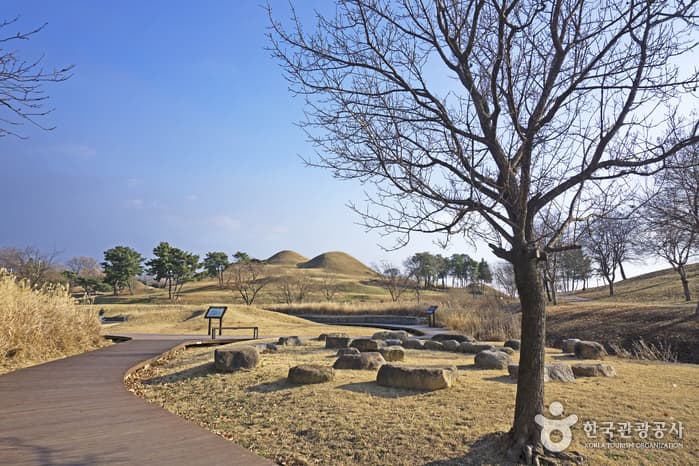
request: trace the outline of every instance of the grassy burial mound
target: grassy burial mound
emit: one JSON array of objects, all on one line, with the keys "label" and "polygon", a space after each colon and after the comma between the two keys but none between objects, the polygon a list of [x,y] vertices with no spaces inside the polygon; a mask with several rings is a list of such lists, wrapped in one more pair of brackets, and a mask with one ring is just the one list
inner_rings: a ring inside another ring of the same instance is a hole
[{"label": "grassy burial mound", "polygon": [[308,269],[323,269],[327,271],[339,274],[356,276],[365,275],[375,275],[375,272],[355,258],[343,252],[334,251],[336,252],[328,252],[321,254],[306,262],[297,265],[299,268]]},{"label": "grassy burial mound", "polygon": [[78,306],[64,288],[47,286],[40,289],[33,289],[26,283],[18,280],[12,275],[0,268],[0,373],[79,353],[99,347],[103,344],[97,312],[93,307]]},{"label": "grassy burial mound", "polygon": [[298,253],[294,251],[288,250],[282,250],[273,255],[264,261],[266,264],[273,265],[291,266],[294,267],[303,263],[308,262],[308,258],[305,257]]}]

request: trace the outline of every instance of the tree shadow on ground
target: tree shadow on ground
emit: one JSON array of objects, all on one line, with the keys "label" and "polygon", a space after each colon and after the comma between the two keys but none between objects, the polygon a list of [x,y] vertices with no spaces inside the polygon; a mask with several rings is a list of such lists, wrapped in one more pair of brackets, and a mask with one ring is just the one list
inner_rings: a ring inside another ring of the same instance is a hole
[{"label": "tree shadow on ground", "polygon": [[166,375],[142,380],[143,385],[158,385],[180,381],[204,377],[216,373],[213,362],[210,362]]},{"label": "tree shadow on ground", "polygon": [[499,376],[487,377],[482,380],[504,383],[509,384],[515,384],[517,383],[516,379],[512,379],[509,375],[501,375]]},{"label": "tree shadow on ground", "polygon": [[392,399],[419,395],[429,393],[429,391],[422,390],[387,387],[379,385],[375,382],[357,382],[355,383],[350,383],[338,386],[336,388],[373,396]]},{"label": "tree shadow on ground", "polygon": [[470,444],[468,452],[464,455],[453,458],[442,459],[426,463],[422,466],[445,466],[478,465],[488,464],[495,465],[513,465],[517,463],[508,462],[506,458],[507,442],[507,433],[503,432],[496,432],[481,437]]},{"label": "tree shadow on ground", "polygon": [[552,354],[551,359],[565,361],[581,361],[580,359],[575,356],[571,354],[561,354],[559,355],[553,355]]}]

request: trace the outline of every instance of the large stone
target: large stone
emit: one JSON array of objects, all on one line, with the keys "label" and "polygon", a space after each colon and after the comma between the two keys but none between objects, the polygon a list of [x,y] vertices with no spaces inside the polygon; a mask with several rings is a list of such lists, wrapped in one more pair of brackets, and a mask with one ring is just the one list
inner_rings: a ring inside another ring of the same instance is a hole
[{"label": "large stone", "polygon": [[424,349],[424,341],[416,338],[412,338],[405,340],[403,343],[403,347],[407,348],[408,349]]},{"label": "large stone", "polygon": [[509,354],[503,352],[490,350],[486,350],[478,353],[475,357],[474,361],[477,368],[482,369],[498,369],[503,370],[508,368],[508,365],[512,364],[512,360]]},{"label": "large stone", "polygon": [[566,364],[558,363],[554,363],[550,364],[546,364],[544,370],[544,382],[550,382],[554,381],[563,382],[575,382],[575,376],[570,366]]},{"label": "large stone", "polygon": [[288,346],[301,346],[304,344],[301,338],[297,336],[288,336],[286,337],[280,337],[278,340],[277,345]]},{"label": "large stone", "polygon": [[506,341],[505,341],[503,346],[511,348],[516,351],[519,351],[521,346],[521,341],[517,339],[511,339]]},{"label": "large stone", "polygon": [[464,342],[475,342],[476,340],[474,337],[456,333],[439,333],[431,337],[431,340],[437,341],[454,340],[458,341],[459,343]]},{"label": "large stone", "polygon": [[[558,364],[546,364],[544,368],[544,382],[558,381],[563,382],[575,382],[575,375],[569,365],[557,363]],[[510,364],[507,369],[511,378],[516,380],[518,376],[519,366],[515,364]]]},{"label": "large stone", "polygon": [[337,354],[336,354],[338,357],[346,355],[360,355],[360,351],[356,348],[348,347],[346,348],[342,348],[338,349]]},{"label": "large stone", "polygon": [[441,351],[439,350],[444,350],[444,347],[442,343],[437,341],[431,340],[426,340],[424,344],[424,349],[429,350],[436,350]]},{"label": "large stone", "polygon": [[461,342],[459,349],[460,352],[472,354],[476,354],[486,350],[495,350],[494,346],[488,344],[467,342]]},{"label": "large stone", "polygon": [[259,353],[253,346],[244,346],[235,348],[222,348],[214,350],[214,366],[217,371],[222,372],[232,372],[243,369],[251,369],[256,367],[260,361]]},{"label": "large stone", "polygon": [[614,377],[617,375],[615,369],[611,365],[604,363],[599,363],[595,364],[576,364],[572,366],[572,371],[576,377]]},{"label": "large stone", "polygon": [[515,353],[514,349],[513,349],[509,347],[501,346],[503,347],[495,347],[493,348],[497,351],[500,351],[508,354],[509,355],[514,355]]},{"label": "large stone", "polygon": [[388,346],[380,349],[379,351],[387,362],[394,362],[403,361],[405,358],[405,349],[401,346]]},{"label": "large stone", "polygon": [[387,364],[382,366],[377,374],[377,384],[384,386],[428,391],[450,388],[458,376],[458,370],[453,366],[449,368],[439,368],[419,367],[403,366]]},{"label": "large stone", "polygon": [[575,345],[582,340],[573,338],[574,339],[564,339],[562,342],[562,352],[565,353],[575,353]]},{"label": "large stone", "polygon": [[325,341],[325,349],[336,349],[349,347],[352,340],[350,336],[331,336],[331,334],[327,334]]},{"label": "large stone", "polygon": [[603,360],[607,355],[607,353],[603,346],[600,343],[591,341],[578,341],[575,345],[575,356],[580,359],[592,359]]},{"label": "large stone", "polygon": [[399,340],[403,341],[409,339],[410,335],[407,331],[403,330],[397,330],[393,331],[382,331],[375,333],[372,337],[372,339],[383,340]]},{"label": "large stone", "polygon": [[449,351],[454,351],[454,352],[459,350],[460,344],[458,341],[454,340],[445,340],[441,342],[443,346],[444,350]]},{"label": "large stone", "polygon": [[387,347],[388,346],[402,346],[403,341],[399,339],[386,339],[384,341]]},{"label": "large stone", "polygon": [[278,346],[272,343],[258,343],[260,344],[250,345],[253,347],[257,350],[260,354],[275,353],[278,351]]},{"label": "large stone", "polygon": [[375,370],[382,366],[386,361],[380,353],[376,352],[365,352],[358,355],[345,355],[338,358],[332,368],[339,369],[366,370]]},{"label": "large stone", "polygon": [[380,340],[364,338],[354,339],[350,344],[350,348],[351,347],[357,348],[360,352],[375,352],[386,345],[384,341]]},{"label": "large stone", "polygon": [[300,384],[311,384],[327,382],[334,380],[335,374],[334,369],[326,366],[312,365],[299,365],[289,369],[288,376],[288,380],[293,383]]}]

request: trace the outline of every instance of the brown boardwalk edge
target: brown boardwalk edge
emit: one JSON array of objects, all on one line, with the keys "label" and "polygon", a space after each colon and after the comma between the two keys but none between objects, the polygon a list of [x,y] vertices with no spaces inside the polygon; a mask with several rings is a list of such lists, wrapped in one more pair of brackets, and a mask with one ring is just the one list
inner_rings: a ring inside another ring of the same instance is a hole
[{"label": "brown boardwalk edge", "polygon": [[79,355],[19,370],[0,376],[0,465],[99,465],[122,464],[183,465],[270,465],[274,463],[163,409],[131,394],[123,385],[124,376],[129,371],[183,343],[183,339],[136,339]]}]

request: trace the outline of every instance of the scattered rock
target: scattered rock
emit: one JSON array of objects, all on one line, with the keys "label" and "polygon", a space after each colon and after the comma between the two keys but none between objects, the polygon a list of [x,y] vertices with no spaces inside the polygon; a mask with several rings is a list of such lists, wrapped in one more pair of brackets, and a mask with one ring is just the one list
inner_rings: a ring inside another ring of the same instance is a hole
[{"label": "scattered rock", "polygon": [[403,330],[398,330],[394,331],[382,331],[375,333],[372,337],[372,339],[385,340],[399,340],[403,341],[409,339],[410,335],[407,331]]},{"label": "scattered rock", "polygon": [[551,364],[546,364],[544,368],[544,382],[558,381],[559,382],[575,382],[575,376],[570,366],[566,364],[558,363],[553,363]]},{"label": "scattered rock", "polygon": [[460,346],[459,342],[455,340],[445,340],[441,342],[443,346],[443,349],[447,351],[458,351]]},{"label": "scattered rock", "polygon": [[380,340],[364,338],[354,339],[350,344],[350,348],[351,347],[357,348],[360,352],[375,352],[386,345],[384,341]]},{"label": "scattered rock", "polygon": [[403,361],[405,358],[405,349],[401,346],[388,346],[380,349],[379,351],[384,358],[388,362],[394,362]]},{"label": "scattered rock", "polygon": [[458,376],[458,370],[453,366],[449,368],[436,368],[420,367],[402,366],[387,364],[381,367],[377,375],[377,384],[384,386],[402,388],[421,390],[436,390],[448,388],[454,383]]},{"label": "scattered rock", "polygon": [[277,345],[288,346],[301,346],[304,344],[300,337],[296,336],[289,336],[287,337],[280,337],[277,343]]},{"label": "scattered rock", "polygon": [[410,349],[424,349],[424,341],[416,338],[412,338],[408,339],[403,342],[403,347]]},{"label": "scattered rock", "polygon": [[214,350],[214,366],[217,371],[222,372],[231,372],[243,369],[251,369],[257,366],[260,360],[258,351],[251,346],[241,346],[243,347],[219,349]]},{"label": "scattered rock", "polygon": [[336,356],[337,355],[338,357],[346,355],[359,355],[360,351],[356,348],[350,347],[346,347],[348,348],[340,348],[337,352]]},{"label": "scattered rock", "polygon": [[387,339],[385,340],[384,340],[386,345],[389,346],[402,346],[403,341],[398,339]]},{"label": "scattered rock", "polygon": [[455,340],[460,343],[463,342],[475,342],[476,340],[474,337],[461,334],[453,333],[442,333],[433,335],[430,339],[436,341]]},{"label": "scattered rock", "polygon": [[576,364],[572,366],[572,371],[576,377],[614,377],[617,375],[615,369],[611,365],[604,363],[599,363],[595,364]]},{"label": "scattered rock", "polygon": [[336,369],[371,370],[377,369],[387,362],[379,352],[365,352],[358,355],[345,355],[338,358],[332,367]]},{"label": "scattered rock", "polygon": [[511,349],[513,348],[502,346],[504,347],[495,347],[493,348],[497,351],[500,351],[508,354],[509,355],[514,355],[515,353],[514,349]]},{"label": "scattered rock", "polygon": [[312,365],[299,365],[289,369],[288,376],[288,380],[293,383],[300,384],[311,384],[327,382],[334,380],[335,374],[334,369],[326,366]]},{"label": "scattered rock", "polygon": [[443,350],[444,348],[443,344],[440,342],[432,340],[426,340],[424,344],[424,349],[429,350]]},{"label": "scattered rock", "polygon": [[325,349],[336,349],[349,347],[352,340],[351,337],[345,335],[337,336],[331,336],[331,334],[327,334],[325,341]]},{"label": "scattered rock", "polygon": [[580,359],[594,359],[603,360],[607,355],[607,353],[603,346],[600,343],[591,341],[578,341],[575,345],[575,356]]},{"label": "scattered rock", "polygon": [[325,341],[327,336],[327,334],[325,333],[321,333],[317,338],[318,341]]},{"label": "scattered rock", "polygon": [[[569,365],[557,363],[555,364],[546,364],[544,368],[544,382],[558,381],[563,382],[575,382],[575,375]],[[507,367],[509,375],[512,379],[516,380],[518,376],[519,366],[515,364],[511,364]]]},{"label": "scattered rock", "polygon": [[519,351],[521,346],[521,341],[518,339],[512,339],[505,341],[503,346],[506,347],[511,348],[516,351]]},{"label": "scattered rock", "polygon": [[491,350],[485,350],[476,354],[474,362],[476,367],[480,369],[507,369],[508,365],[512,364],[512,359],[507,353]]},{"label": "scattered rock", "polygon": [[459,349],[460,352],[472,354],[476,354],[486,350],[495,350],[494,346],[488,344],[467,342],[461,342]]},{"label": "scattered rock", "polygon": [[275,353],[278,351],[278,347],[276,344],[270,343],[258,343],[260,344],[250,345],[257,350],[260,354]]},{"label": "scattered rock", "polygon": [[579,339],[572,338],[574,339],[564,339],[562,342],[562,352],[565,353],[575,353],[575,346],[577,342],[582,341]]}]

